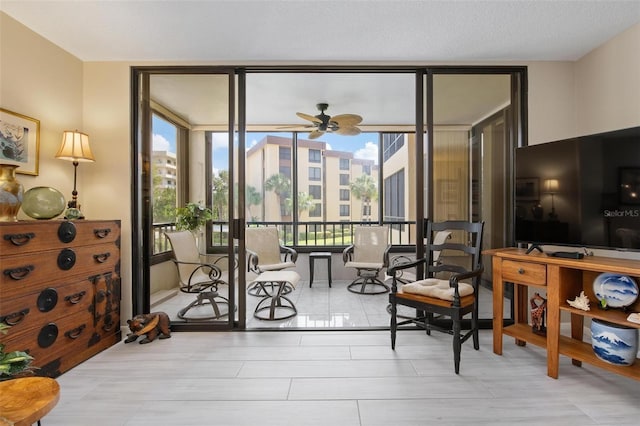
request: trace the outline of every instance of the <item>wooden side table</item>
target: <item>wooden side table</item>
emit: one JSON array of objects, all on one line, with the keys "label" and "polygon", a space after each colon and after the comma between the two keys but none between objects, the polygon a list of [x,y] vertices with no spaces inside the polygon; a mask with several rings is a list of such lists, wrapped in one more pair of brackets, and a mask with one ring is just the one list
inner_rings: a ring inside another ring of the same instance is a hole
[{"label": "wooden side table", "polygon": [[58,402],[60,390],[58,382],[54,379],[46,377],[24,377],[0,382],[0,425],[30,426],[37,421],[40,425],[40,419],[50,412]]},{"label": "wooden side table", "polygon": [[311,287],[313,283],[314,277],[314,267],[316,259],[326,259],[328,262],[328,284],[331,288],[332,277],[331,279],[331,252],[310,252],[309,255],[310,282],[309,285]]}]

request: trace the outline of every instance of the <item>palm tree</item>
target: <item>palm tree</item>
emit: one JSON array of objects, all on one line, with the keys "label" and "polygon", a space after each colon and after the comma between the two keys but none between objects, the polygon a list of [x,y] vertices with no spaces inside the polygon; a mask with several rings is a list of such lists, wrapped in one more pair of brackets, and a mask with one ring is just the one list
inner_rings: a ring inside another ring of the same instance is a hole
[{"label": "palm tree", "polygon": [[[304,192],[298,192],[298,197],[297,201],[298,207],[298,213],[309,210],[314,207],[315,203],[315,199],[311,195]],[[292,211],[292,201],[291,196],[285,199],[285,204],[288,211]]]},{"label": "palm tree", "polygon": [[270,176],[265,182],[265,189],[269,191],[273,191],[277,195],[281,212],[281,215],[285,215],[289,213],[286,209],[286,199],[291,196],[291,182],[289,178],[282,173],[278,173]]},{"label": "palm tree", "polygon": [[363,202],[362,220],[365,220],[365,216],[367,216],[367,220],[371,220],[371,201],[377,199],[378,193],[376,183],[372,176],[365,174],[363,174],[354,181],[350,183],[350,187],[352,195]]},{"label": "palm tree", "polygon": [[212,176],[212,201],[213,219],[220,221],[228,219],[228,213],[229,175],[227,170],[221,170],[217,176]]},{"label": "palm tree", "polygon": [[259,205],[262,201],[262,195],[258,192],[256,188],[250,185],[246,185],[245,195],[246,205],[250,216],[252,221],[257,220],[251,211],[251,207],[255,205]]}]

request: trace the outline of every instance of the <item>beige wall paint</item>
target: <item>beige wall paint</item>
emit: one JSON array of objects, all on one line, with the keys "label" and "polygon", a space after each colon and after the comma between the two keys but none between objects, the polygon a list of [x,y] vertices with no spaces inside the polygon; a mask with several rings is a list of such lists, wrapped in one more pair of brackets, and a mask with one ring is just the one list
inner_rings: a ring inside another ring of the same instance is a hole
[{"label": "beige wall paint", "polygon": [[[36,186],[49,186],[59,189],[69,200],[73,187],[73,167],[71,162],[55,159],[55,154],[59,148],[64,130],[84,130],[82,119],[82,92],[83,66],[81,61],[36,34],[4,13],[0,13],[0,106],[5,109],[40,120],[40,139],[39,176],[18,174],[18,178],[26,190]],[[91,172],[92,164],[84,163],[78,168],[78,189],[80,196],[80,202],[84,205],[85,176]],[[18,219],[29,219],[21,210]]]},{"label": "beige wall paint", "polygon": [[528,64],[528,143],[531,145],[575,136],[576,128],[574,101],[574,83],[573,72],[574,64],[570,62],[536,62]]},{"label": "beige wall paint", "polygon": [[121,252],[122,302],[121,317],[123,321],[132,316],[131,239],[132,232],[131,223],[131,194],[132,182],[131,178],[130,109],[130,81],[128,63],[85,63],[83,83],[83,127],[90,136],[92,150],[96,159],[85,175],[83,201],[83,211],[88,219],[121,219]]},{"label": "beige wall paint", "polygon": [[575,102],[577,115],[576,120],[577,135],[584,135],[631,127],[640,125],[640,25],[639,23],[595,49],[575,63]]},{"label": "beige wall paint", "polygon": [[[122,319],[131,317],[131,230],[130,121],[130,65],[147,65],[115,62],[98,62],[84,63],[0,12],[0,106],[39,119],[41,126],[40,177],[20,175],[20,179],[27,189],[39,185],[55,186],[66,195],[70,194],[73,184],[71,163],[53,159],[63,130],[77,128],[88,133],[96,159],[95,163],[82,164],[79,168],[79,191],[84,213],[91,219],[122,219]],[[529,143],[538,143],[587,133],[640,124],[640,116],[637,102],[640,98],[638,33],[640,26],[636,26],[595,50],[576,63],[560,62],[528,62],[529,96]],[[605,82],[605,94],[597,85]]]}]

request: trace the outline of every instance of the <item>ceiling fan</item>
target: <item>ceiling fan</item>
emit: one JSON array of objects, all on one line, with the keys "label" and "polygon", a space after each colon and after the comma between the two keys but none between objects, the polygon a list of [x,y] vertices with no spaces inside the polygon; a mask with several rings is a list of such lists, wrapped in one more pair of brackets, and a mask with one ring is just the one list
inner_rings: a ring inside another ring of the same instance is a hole
[{"label": "ceiling fan", "polygon": [[355,114],[342,114],[331,117],[323,112],[330,106],[326,103],[318,103],[316,106],[320,114],[313,116],[313,115],[297,112],[296,115],[301,118],[312,122],[312,125],[305,126],[314,128],[309,135],[309,139],[314,139],[319,137],[326,132],[331,132],[345,136],[354,136],[360,134],[361,130],[355,126],[362,121],[362,117]]}]

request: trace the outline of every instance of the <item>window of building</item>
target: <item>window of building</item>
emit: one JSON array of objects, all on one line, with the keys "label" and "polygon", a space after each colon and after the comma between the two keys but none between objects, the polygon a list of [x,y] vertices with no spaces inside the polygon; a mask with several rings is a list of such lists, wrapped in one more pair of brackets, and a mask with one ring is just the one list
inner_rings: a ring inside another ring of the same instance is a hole
[{"label": "window of building", "polygon": [[291,176],[291,166],[285,165],[280,165],[279,168],[279,173],[287,177]]},{"label": "window of building", "polygon": [[369,175],[371,175],[371,165],[367,164],[364,164],[362,167],[363,173]]},{"label": "window of building", "polygon": [[309,185],[309,195],[314,199],[321,199],[322,197],[322,187],[319,185]]},{"label": "window of building", "polygon": [[342,217],[351,215],[350,214],[350,206],[348,205],[342,205],[342,203],[339,207],[339,215]]},{"label": "window of building", "polygon": [[309,167],[309,180],[312,181],[320,181],[321,179],[321,168],[317,167]]},{"label": "window of building", "polygon": [[322,215],[322,206],[320,203],[316,203],[313,207],[309,212],[309,217],[321,217]]},{"label": "window of building", "polygon": [[291,149],[290,147],[286,147],[280,146],[279,149],[279,159],[282,160],[290,160],[291,158]]},{"label": "window of building", "polygon": [[405,185],[404,168],[384,180],[384,221],[402,221],[406,220],[405,215]]},{"label": "window of building", "polygon": [[340,201],[349,201],[350,199],[350,191],[346,189],[340,189]]},{"label": "window of building", "polygon": [[348,174],[340,174],[339,180],[339,184],[344,186],[350,184],[350,175]]},{"label": "window of building", "polygon": [[405,134],[401,133],[383,133],[382,136],[383,161],[386,161],[396,152],[404,145]]},{"label": "window of building", "polygon": [[309,149],[308,154],[309,152],[309,162],[312,163],[321,163],[321,151],[319,150],[313,149]]},{"label": "window of building", "polygon": [[350,166],[350,160],[347,158],[340,158],[339,163],[339,169],[342,170],[349,170]]}]

